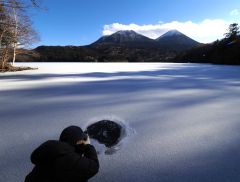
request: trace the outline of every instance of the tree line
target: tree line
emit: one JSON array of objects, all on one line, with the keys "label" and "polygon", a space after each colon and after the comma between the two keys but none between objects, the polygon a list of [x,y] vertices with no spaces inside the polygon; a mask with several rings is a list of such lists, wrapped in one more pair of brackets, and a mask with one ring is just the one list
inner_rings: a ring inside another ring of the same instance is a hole
[{"label": "tree line", "polygon": [[[0,0],[0,69],[3,70],[10,68],[8,67],[13,67],[16,59],[16,57],[20,50],[25,50],[23,49],[18,49],[27,47],[38,40],[38,36],[37,32],[33,29],[32,22],[27,12],[31,8],[35,8],[39,6],[37,0],[28,0],[30,1],[22,0]],[[11,63],[13,64],[9,64],[9,60]]]},{"label": "tree line", "polygon": [[178,62],[200,63],[206,63],[223,64],[240,65],[240,27],[237,23],[234,23],[230,24],[228,29],[226,33],[224,34],[224,38],[220,40],[217,40],[212,43],[203,45],[189,50],[181,53],[177,56],[175,57],[173,61]]}]

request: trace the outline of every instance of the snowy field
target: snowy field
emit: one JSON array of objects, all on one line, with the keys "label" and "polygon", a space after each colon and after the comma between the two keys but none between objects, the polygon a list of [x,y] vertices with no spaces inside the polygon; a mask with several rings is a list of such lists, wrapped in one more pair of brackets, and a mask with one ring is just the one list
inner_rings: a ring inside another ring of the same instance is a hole
[{"label": "snowy field", "polygon": [[78,125],[84,128],[92,122],[107,118],[117,119],[131,128],[133,132],[122,142],[117,152],[111,155],[99,154],[100,166],[100,172],[89,181],[96,182],[212,182],[240,182],[240,67],[199,64],[135,64],[117,63],[102,64],[80,63],[28,63],[27,66],[38,67],[39,70],[0,74],[0,182],[23,182],[25,175],[33,168],[29,158],[32,151],[43,142],[49,139],[57,139],[62,129],[70,125]]}]

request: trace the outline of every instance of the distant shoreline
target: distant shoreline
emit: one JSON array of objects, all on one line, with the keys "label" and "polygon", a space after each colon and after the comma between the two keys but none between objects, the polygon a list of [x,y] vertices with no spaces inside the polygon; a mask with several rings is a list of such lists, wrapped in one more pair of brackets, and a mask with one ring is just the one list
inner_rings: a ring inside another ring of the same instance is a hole
[{"label": "distant shoreline", "polygon": [[27,67],[23,66],[25,67],[21,66],[13,66],[9,64],[4,68],[0,68],[0,73],[12,72],[16,72],[30,70],[37,70],[38,68]]}]

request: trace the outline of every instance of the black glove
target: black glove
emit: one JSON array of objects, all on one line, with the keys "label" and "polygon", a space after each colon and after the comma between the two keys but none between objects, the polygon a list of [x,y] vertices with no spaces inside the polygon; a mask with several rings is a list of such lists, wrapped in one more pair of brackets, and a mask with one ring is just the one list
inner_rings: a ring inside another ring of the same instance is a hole
[{"label": "black glove", "polygon": [[75,151],[79,154],[81,155],[84,154],[84,153],[86,146],[85,144],[77,144],[79,145],[75,145]]}]

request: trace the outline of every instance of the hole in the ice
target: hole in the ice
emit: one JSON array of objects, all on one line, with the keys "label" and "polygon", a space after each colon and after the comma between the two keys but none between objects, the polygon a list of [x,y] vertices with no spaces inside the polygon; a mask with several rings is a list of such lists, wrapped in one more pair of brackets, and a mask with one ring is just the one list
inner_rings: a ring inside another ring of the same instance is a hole
[{"label": "hole in the ice", "polygon": [[118,144],[120,142],[122,133],[125,133],[125,128],[124,128],[119,124],[116,122],[109,120],[102,120],[88,126],[86,130],[90,138],[97,140],[100,144],[104,144],[109,150],[105,152],[109,152],[109,154],[114,153],[114,151],[111,151],[111,148]]}]

